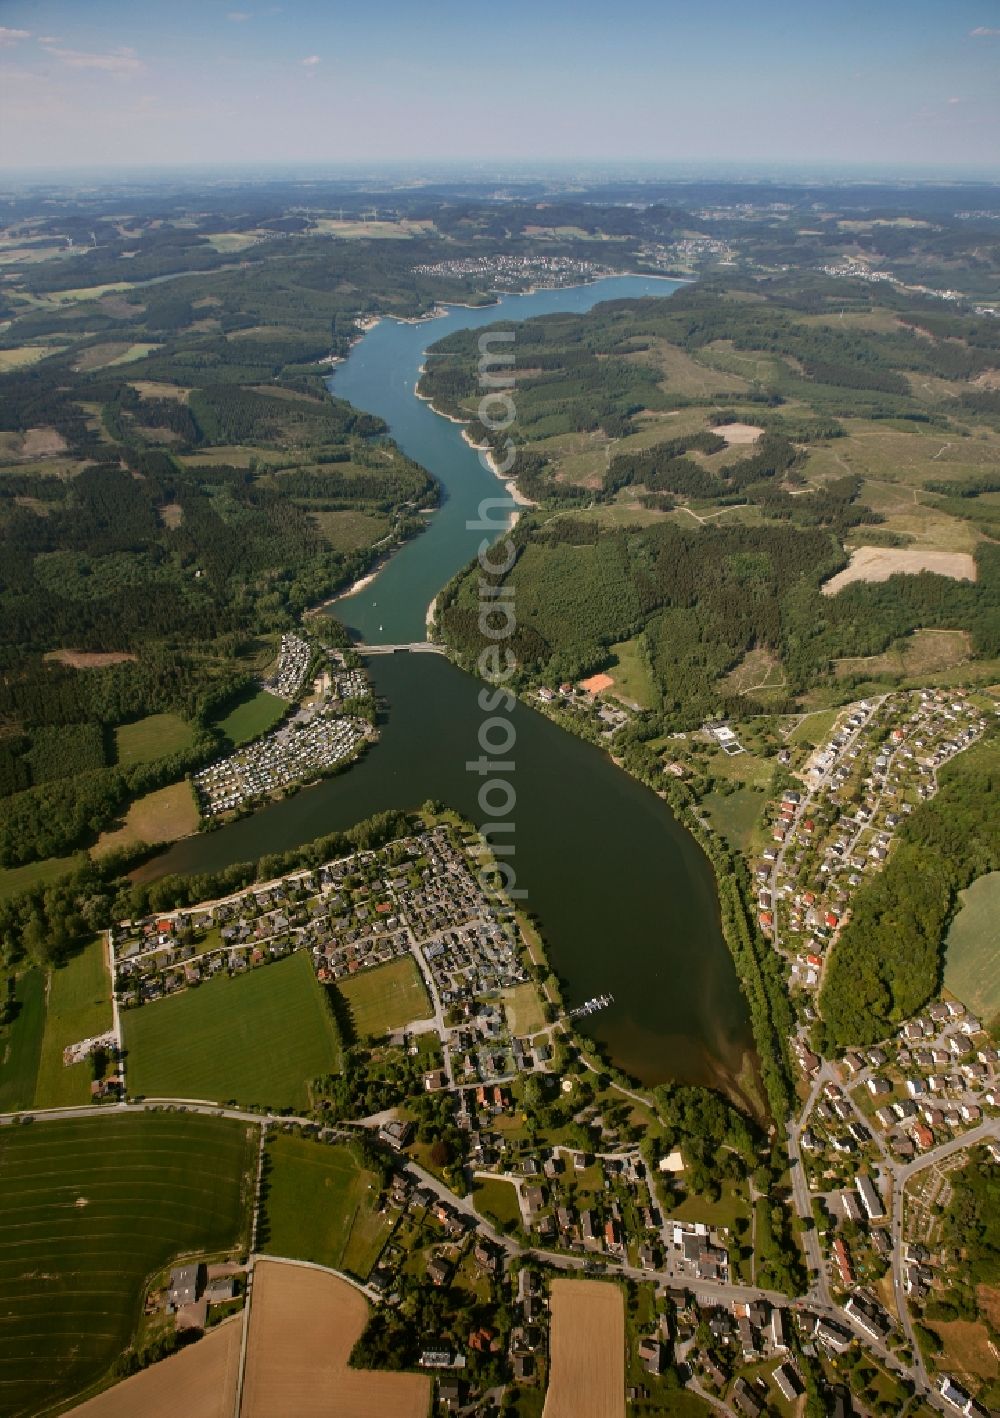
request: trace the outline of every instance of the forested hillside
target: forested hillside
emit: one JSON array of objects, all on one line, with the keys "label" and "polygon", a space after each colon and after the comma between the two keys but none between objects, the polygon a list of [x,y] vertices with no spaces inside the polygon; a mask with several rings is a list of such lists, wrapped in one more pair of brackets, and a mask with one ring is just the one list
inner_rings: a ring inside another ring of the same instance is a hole
[{"label": "forested hillside", "polygon": [[[558,682],[612,666],[614,644],[633,640],[654,689],[650,708],[665,730],[689,728],[709,717],[794,709],[823,683],[843,698],[855,684],[884,674],[879,657],[921,629],[960,630],[973,660],[1000,656],[1000,564],[994,469],[1000,456],[1000,418],[984,385],[1000,368],[998,321],[940,309],[940,303],[902,291],[798,270],[780,277],[716,276],[664,300],[612,301],[583,316],[552,316],[518,325],[513,346],[517,486],[538,504],[516,533],[517,650],[523,677]],[[469,422],[470,436],[503,454],[509,431],[490,434],[478,420],[478,334],[458,333],[432,346],[420,387],[441,411]],[[463,658],[479,653],[473,586],[458,584],[441,603],[440,632]],[[766,696],[756,702],[733,677],[749,654],[765,655],[774,668]],[[837,595],[824,594],[823,586],[858,551],[873,552],[878,573],[847,574]]]}]

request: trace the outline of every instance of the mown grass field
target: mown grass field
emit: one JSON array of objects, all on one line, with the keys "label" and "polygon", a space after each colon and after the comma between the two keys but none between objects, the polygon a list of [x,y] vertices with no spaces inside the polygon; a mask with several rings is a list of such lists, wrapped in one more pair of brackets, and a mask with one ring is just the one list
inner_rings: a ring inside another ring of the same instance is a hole
[{"label": "mown grass field", "polygon": [[281,719],[287,708],[286,702],[263,690],[259,690],[235,705],[226,716],[218,723],[218,727],[234,746],[256,738],[263,734]]},{"label": "mown grass field", "polygon": [[45,975],[37,967],[18,977],[15,995],[17,1011],[12,1021],[0,1030],[0,1112],[11,1112],[31,1108],[33,1102],[42,1044],[45,1018]]},{"label": "mown grass field", "polygon": [[123,1014],[128,1086],[132,1095],[187,1098],[304,1109],[309,1103],[308,1082],[339,1067],[341,1049],[334,1022],[306,951],[232,978],[224,977]]},{"label": "mown grass field", "polygon": [[389,1223],[374,1210],[378,1192],[375,1174],[360,1165],[349,1146],[329,1146],[281,1133],[269,1138],[263,1249],[272,1255],[311,1261],[367,1279],[389,1234]]},{"label": "mown grass field", "polygon": [[360,1037],[379,1037],[414,1020],[429,1018],[433,1011],[417,965],[412,956],[407,955],[384,965],[361,971],[352,977],[338,982],[336,987],[346,1003],[356,1034]]},{"label": "mown grass field", "polygon": [[7,1129],[0,1136],[0,1364],[0,1410],[9,1418],[24,1418],[76,1396],[100,1380],[119,1352],[129,1344],[140,1314],[146,1278],[182,1254],[224,1252],[245,1243],[250,1181],[255,1171],[256,1130],[231,1120],[171,1114],[119,1114],[107,1117],[31,1124]]},{"label": "mown grass field", "polygon": [[34,1108],[46,1108],[82,1105],[90,1102],[91,1067],[87,1061],[66,1068],[61,1055],[66,1046],[108,1031],[113,1023],[105,941],[98,937],[50,974],[44,1031],[34,1097]]},{"label": "mown grass field", "polygon": [[944,982],[948,990],[987,1022],[1000,1015],[1000,938],[996,925],[1000,909],[1000,872],[993,872],[981,877],[960,895],[961,906],[951,925],[946,942]]},{"label": "mown grass field", "polygon": [[171,713],[160,713],[147,716],[132,723],[120,726],[115,732],[117,760],[120,765],[125,766],[148,762],[182,751],[191,744],[193,737],[192,727],[178,715]]}]

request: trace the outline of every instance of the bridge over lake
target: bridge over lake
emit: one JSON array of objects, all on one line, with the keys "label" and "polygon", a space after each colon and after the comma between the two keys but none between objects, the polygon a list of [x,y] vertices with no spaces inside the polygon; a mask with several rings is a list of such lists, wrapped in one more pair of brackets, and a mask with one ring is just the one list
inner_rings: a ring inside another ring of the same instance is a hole
[{"label": "bridge over lake", "polygon": [[379,655],[409,652],[418,653],[445,654],[444,646],[428,641],[417,641],[419,642],[388,644],[371,644],[364,642],[356,642],[352,648],[362,655]]}]

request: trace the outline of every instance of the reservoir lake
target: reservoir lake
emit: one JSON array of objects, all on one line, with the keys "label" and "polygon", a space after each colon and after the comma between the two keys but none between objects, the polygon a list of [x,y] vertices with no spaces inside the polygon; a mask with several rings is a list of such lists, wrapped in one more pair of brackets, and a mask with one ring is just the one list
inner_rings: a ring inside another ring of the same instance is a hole
[{"label": "reservoir lake", "polygon": [[[671,1080],[733,1088],[754,1048],[747,1009],[721,928],[713,872],[699,846],[659,797],[618,769],[602,751],[563,730],[532,708],[518,703],[510,718],[516,733],[513,773],[505,774],[516,791],[513,867],[525,898],[518,904],[538,916],[548,952],[570,1006],[599,993],[613,993],[615,1004],[580,1022],[620,1067],[645,1084]],[[601,300],[670,295],[677,283],[651,277],[614,277],[585,286],[503,297],[491,307],[457,308],[424,323],[383,320],[359,341],[329,381],[333,393],[381,417],[404,452],[429,470],[441,484],[441,502],[424,531],[394,554],[371,583],[330,607],[366,643],[398,644],[424,640],[427,606],[450,578],[474,557],[484,533],[468,528],[484,498],[511,503],[500,480],[484,467],[456,424],[437,415],[414,391],[428,346],[454,330],[566,311],[584,312]],[[369,657],[367,666],[382,707],[379,740],[358,765],[221,829],[185,839],[155,858],[143,875],[217,870],[232,863],[284,850],[388,808],[410,808],[435,798],[480,825],[479,776],[465,767],[479,757],[480,683],[438,654],[401,653]]]}]

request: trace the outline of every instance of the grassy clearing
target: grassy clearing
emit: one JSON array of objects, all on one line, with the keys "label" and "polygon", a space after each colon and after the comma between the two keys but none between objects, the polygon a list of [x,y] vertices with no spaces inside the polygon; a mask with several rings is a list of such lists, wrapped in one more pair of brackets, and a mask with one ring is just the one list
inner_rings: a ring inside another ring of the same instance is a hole
[{"label": "grassy clearing", "polygon": [[731,693],[745,695],[759,694],[782,689],[785,683],[785,677],[779,658],[772,652],[762,648],[749,651],[738,664],[720,682],[721,687]]},{"label": "grassy clearing", "polygon": [[834,708],[813,712],[805,715],[790,731],[786,739],[789,744],[806,745],[816,747],[829,741],[841,710]]},{"label": "grassy clearing", "polygon": [[972,653],[969,633],[961,630],[934,630],[924,629],[913,632],[881,655],[840,659],[834,663],[838,677],[864,675],[869,676],[918,677],[953,668],[967,661]]},{"label": "grassy clearing", "polygon": [[991,1020],[1000,1013],[1000,937],[995,926],[1000,912],[1000,872],[993,872],[981,877],[960,894],[961,906],[950,927],[946,942],[944,981],[946,988],[981,1017]]},{"label": "grassy clearing", "polygon": [[269,1139],[263,1250],[279,1256],[305,1260],[348,1272],[363,1280],[369,1276],[388,1235],[391,1225],[375,1209],[378,1192],[376,1175],[360,1165],[349,1146],[330,1146],[282,1134]]},{"label": "grassy clearing", "polygon": [[256,1130],[226,1119],[158,1114],[120,1115],[7,1128],[0,1139],[0,1309],[6,1320],[0,1331],[0,1411],[14,1416],[51,1410],[100,1380],[134,1333],[146,1279],[181,1254],[226,1252],[244,1241],[249,1177],[255,1160]]},{"label": "grassy clearing", "polygon": [[159,381],[147,380],[131,380],[130,384],[143,398],[156,399],[170,399],[177,402],[187,403],[191,391],[190,388]]},{"label": "grassy clearing", "polygon": [[324,538],[332,549],[341,552],[348,552],[371,545],[388,533],[390,524],[387,518],[375,516],[358,510],[345,509],[338,511],[310,511],[310,515]]},{"label": "grassy clearing", "polygon": [[503,1180],[491,1179],[478,1179],[474,1182],[471,1198],[478,1212],[491,1221],[500,1229],[504,1229],[507,1225],[521,1223],[521,1213],[516,1190],[512,1183]]},{"label": "grassy clearing", "polygon": [[47,1108],[84,1105],[90,1102],[91,1068],[87,1061],[68,1067],[63,1064],[62,1053],[66,1046],[106,1032],[112,1027],[111,988],[107,966],[106,947],[103,938],[96,938],[64,964],[50,972],[44,1032],[34,1098],[34,1108]]},{"label": "grassy clearing", "polygon": [[530,982],[516,986],[503,994],[504,1005],[512,1033],[523,1037],[536,1034],[546,1027],[543,1005],[537,987]]},{"label": "grassy clearing", "polygon": [[173,713],[157,713],[119,727],[115,731],[117,762],[124,767],[147,762],[183,751],[193,742],[193,732],[190,725],[178,715]]},{"label": "grassy clearing", "polygon": [[200,468],[230,465],[245,468],[254,463],[265,465],[288,465],[295,461],[285,452],[261,447],[228,445],[216,447],[206,452],[184,456],[179,460],[187,467]]},{"label": "grassy clearing", "polygon": [[0,869],[0,899],[13,896],[39,885],[44,886],[73,871],[83,863],[83,857],[79,855],[56,857],[33,862],[19,867]]},{"label": "grassy clearing", "polygon": [[218,727],[235,746],[260,737],[278,722],[287,710],[287,703],[264,690],[252,691],[237,703],[222,720],[218,722]]},{"label": "grassy clearing", "polygon": [[138,799],[129,807],[123,823],[118,827],[102,834],[93,850],[95,855],[102,855],[114,850],[143,843],[150,845],[177,840],[194,832],[198,827],[199,815],[191,783],[185,780],[152,792]]},{"label": "grassy clearing", "polygon": [[662,386],[671,394],[704,398],[719,394],[745,391],[748,386],[746,378],[714,368],[662,339],[651,339],[648,348],[629,356],[634,362],[652,366],[663,373]]},{"label": "grassy clearing", "polygon": [[721,1198],[714,1202],[695,1195],[687,1197],[675,1207],[666,1204],[664,1208],[670,1219],[685,1222],[702,1222],[713,1227],[724,1227],[732,1229],[737,1219],[748,1220],[750,1213],[746,1193],[742,1186],[730,1181],[723,1181]]},{"label": "grassy clearing", "polygon": [[17,1011],[12,1021],[0,1030],[0,1112],[12,1112],[30,1108],[33,1103],[45,1022],[45,977],[41,970],[33,969],[18,977],[15,992]]},{"label": "grassy clearing", "polygon": [[412,956],[406,955],[387,964],[359,972],[351,978],[338,982],[336,987],[347,1005],[356,1034],[360,1037],[380,1037],[417,1019],[430,1018],[433,1012],[420,972]]},{"label": "grassy clearing", "polygon": [[747,852],[765,801],[763,795],[750,788],[739,788],[729,794],[714,792],[707,794],[702,802],[714,829],[722,835],[733,848]]},{"label": "grassy clearing", "polygon": [[303,1110],[309,1105],[309,1080],[339,1068],[340,1044],[332,1017],[306,952],[301,952],[234,978],[224,977],[123,1014],[129,1088],[136,1095],[207,1099]]},{"label": "grassy clearing", "polygon": [[612,692],[616,696],[645,708],[652,708],[656,699],[656,691],[647,658],[643,650],[641,638],[636,636],[630,640],[611,645],[611,652],[616,660],[610,671],[615,681],[615,686]]}]

